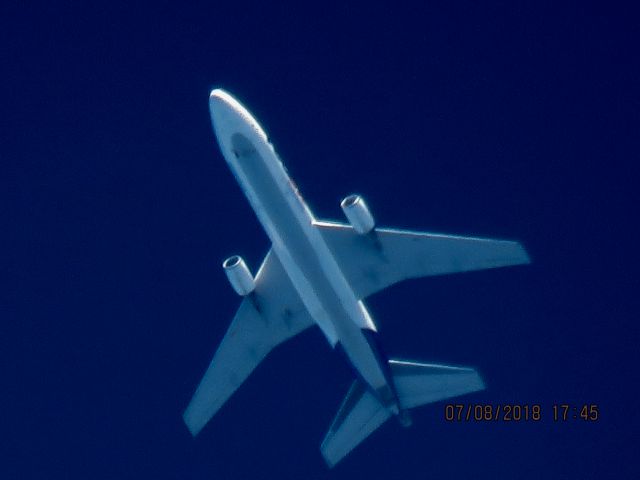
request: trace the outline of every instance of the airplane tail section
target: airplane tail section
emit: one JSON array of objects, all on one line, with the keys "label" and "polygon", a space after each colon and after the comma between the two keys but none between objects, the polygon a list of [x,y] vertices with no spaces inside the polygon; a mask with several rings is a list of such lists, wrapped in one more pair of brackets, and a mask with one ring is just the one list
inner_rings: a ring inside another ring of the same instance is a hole
[{"label": "airplane tail section", "polygon": [[352,385],[335,418],[320,448],[323,456],[329,467],[332,467],[368,436],[384,423],[390,417],[391,412],[387,410],[360,380],[356,380]]},{"label": "airplane tail section", "polygon": [[[390,360],[389,363],[400,405],[399,421],[407,427],[410,423],[409,416],[405,410],[411,408],[484,389],[484,384],[478,373],[473,369],[395,360]],[[383,406],[375,395],[360,380],[356,380],[352,385],[321,445],[321,452],[328,465],[332,467],[387,420],[392,415],[391,411]]]},{"label": "airplane tail section", "polygon": [[393,379],[402,409],[407,409],[484,389],[484,384],[477,371],[471,368],[458,367],[394,360],[390,360],[389,364],[392,372]]}]

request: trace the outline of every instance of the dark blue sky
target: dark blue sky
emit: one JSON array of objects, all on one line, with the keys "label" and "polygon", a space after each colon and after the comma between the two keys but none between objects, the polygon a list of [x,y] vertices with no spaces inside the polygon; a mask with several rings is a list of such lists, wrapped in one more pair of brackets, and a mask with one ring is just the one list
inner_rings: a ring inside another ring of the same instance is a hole
[{"label": "dark blue sky", "polygon": [[[515,6],[510,2],[415,8],[347,2],[311,6],[159,2],[133,7],[126,2],[107,2],[99,6],[27,3],[0,8],[2,46],[0,180],[3,291],[0,304],[3,371],[0,477],[5,478],[97,479],[370,478],[638,478],[637,321],[637,176],[639,118],[637,15],[628,8],[576,4]],[[365,196],[379,225],[522,240],[533,258],[532,266],[413,281],[396,286],[368,300],[389,356],[478,367],[489,388],[462,400],[466,402],[542,404],[545,419],[538,423],[448,424],[441,403],[416,410],[413,429],[404,430],[390,421],[333,471],[325,469],[318,447],[351,381],[350,371],[314,329],[274,351],[195,441],[180,416],[239,303],[219,265],[226,256],[239,252],[255,270],[270,245],[216,147],[207,110],[208,91],[215,86],[230,90],[260,119],[317,217],[342,219],[338,200],[355,190]],[[599,404],[600,418],[596,423],[551,421],[553,403]]]}]

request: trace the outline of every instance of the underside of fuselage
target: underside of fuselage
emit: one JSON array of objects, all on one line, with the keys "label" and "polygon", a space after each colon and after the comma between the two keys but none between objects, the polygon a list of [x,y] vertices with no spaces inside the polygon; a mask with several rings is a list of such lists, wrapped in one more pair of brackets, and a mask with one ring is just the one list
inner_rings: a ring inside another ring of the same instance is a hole
[{"label": "underside of fuselage", "polygon": [[[367,386],[380,403],[392,413],[398,415],[401,410],[398,397],[393,380],[387,357],[382,348],[376,331],[365,329],[359,329],[354,338],[350,338],[350,344],[339,342],[335,348],[345,359],[355,375],[363,384]],[[366,363],[358,364],[364,359]]]},{"label": "underside of fuselage", "polygon": [[394,399],[384,364],[380,362],[380,356],[364,332],[374,333],[375,326],[363,304],[355,297],[322,237],[313,225],[314,220],[273,151],[267,144],[254,145],[251,140],[241,133],[234,133],[231,140],[233,158],[228,159],[267,234],[273,243],[274,250],[311,315],[323,331],[328,332],[327,338],[334,347],[338,342],[359,376],[378,395],[384,404],[392,404]]}]

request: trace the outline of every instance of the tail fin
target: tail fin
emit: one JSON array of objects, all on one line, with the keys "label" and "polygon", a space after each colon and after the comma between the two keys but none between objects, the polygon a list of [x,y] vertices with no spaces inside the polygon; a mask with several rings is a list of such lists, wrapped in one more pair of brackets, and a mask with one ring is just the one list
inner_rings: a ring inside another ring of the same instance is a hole
[{"label": "tail fin", "polygon": [[[401,422],[408,417],[403,410],[484,389],[484,385],[478,373],[474,369],[392,360],[389,363],[401,408],[400,415]],[[328,465],[332,467],[387,420],[392,414],[361,381],[356,380],[352,385],[321,445],[321,451]]]}]

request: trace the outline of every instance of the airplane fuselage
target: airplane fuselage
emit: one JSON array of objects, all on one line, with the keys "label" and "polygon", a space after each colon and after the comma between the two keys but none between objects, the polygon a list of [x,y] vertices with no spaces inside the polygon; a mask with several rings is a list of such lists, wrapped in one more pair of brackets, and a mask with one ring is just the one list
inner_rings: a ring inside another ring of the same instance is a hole
[{"label": "airplane fuselage", "polygon": [[214,90],[209,98],[215,132],[224,156],[272,243],[272,247],[306,308],[333,347],[340,347],[357,373],[385,407],[395,414],[400,414],[398,398],[389,374],[388,367],[372,338],[376,328],[363,302],[357,298],[318,229],[314,226],[315,218],[296,188],[263,131],[253,117],[234,99],[222,91]]},{"label": "airplane fuselage", "polygon": [[375,325],[362,300],[394,284],[408,279],[525,264],[531,261],[520,242],[378,227],[360,195],[348,195],[340,204],[348,223],[317,221],[302,198],[260,125],[240,103],[222,89],[211,91],[209,103],[212,122],[220,149],[272,244],[254,276],[238,254],[227,258],[222,265],[231,286],[243,299],[183,415],[186,426],[196,436],[272,349],[317,323],[331,346],[341,352],[356,375],[320,446],[320,450],[328,466],[332,467],[394,415],[404,427],[410,424],[409,409],[485,389],[480,373],[471,368],[386,358],[381,352]]}]

